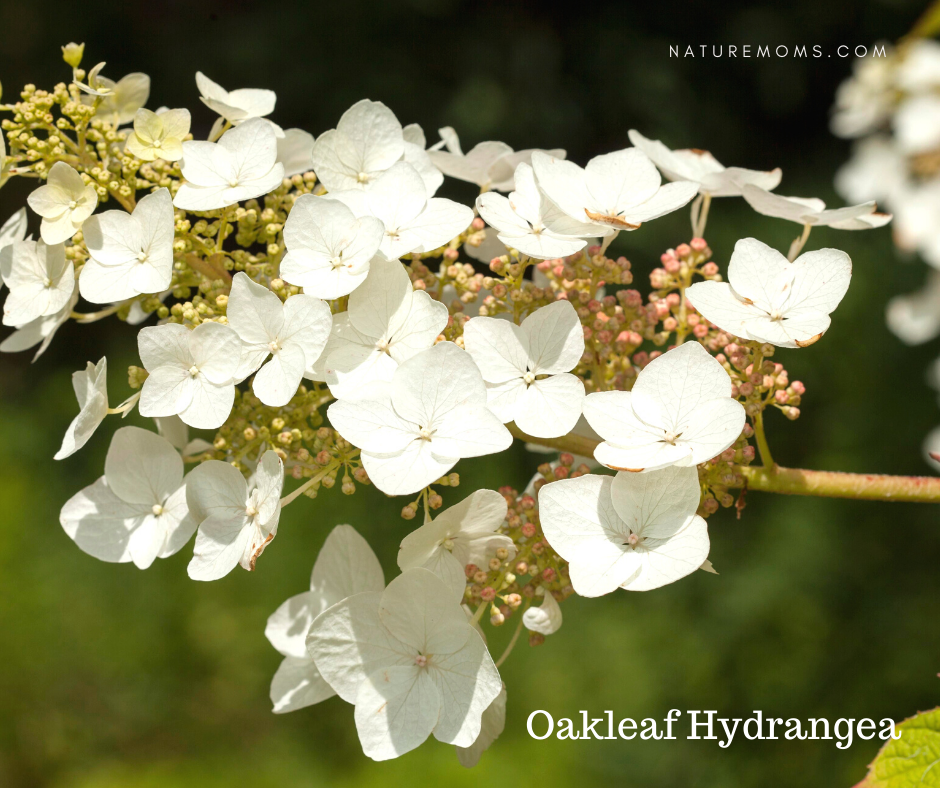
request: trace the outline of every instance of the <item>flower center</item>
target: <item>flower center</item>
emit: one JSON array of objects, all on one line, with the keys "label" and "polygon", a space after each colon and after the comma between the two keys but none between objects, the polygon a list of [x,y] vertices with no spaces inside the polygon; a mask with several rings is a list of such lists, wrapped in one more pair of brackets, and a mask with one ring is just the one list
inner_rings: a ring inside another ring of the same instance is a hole
[{"label": "flower center", "polygon": [[389,352],[390,342],[386,340],[382,340],[376,343],[376,348],[382,352],[390,355]]},{"label": "flower center", "polygon": [[448,551],[453,551],[454,543],[453,539],[448,537],[441,542],[441,546]]},{"label": "flower center", "polygon": [[357,183],[367,183],[370,179],[369,174],[365,172],[359,172],[357,176]]},{"label": "flower center", "polygon": [[238,180],[234,178],[228,180],[228,182],[229,186],[233,188],[238,186]]},{"label": "flower center", "polygon": [[44,287],[49,288],[53,287],[53,283],[52,279],[47,277],[43,280],[44,286]]},{"label": "flower center", "polygon": [[343,267],[344,264],[341,255],[337,255],[330,260],[331,264],[334,270]]},{"label": "flower center", "polygon": [[783,320],[783,315],[780,311],[775,309],[770,314],[770,320],[775,322],[779,322]]},{"label": "flower center", "polygon": [[152,512],[154,516],[161,516],[164,511],[163,506],[159,504],[155,504],[152,508]]},{"label": "flower center", "polygon": [[77,206],[77,201],[73,200],[72,199],[69,203],[69,208],[70,210],[74,210]]},{"label": "flower center", "polygon": [[137,256],[138,262],[141,263],[145,262],[147,260],[148,256],[146,252],[141,251]]},{"label": "flower center", "polygon": [[276,354],[281,348],[278,340],[272,340],[268,346],[269,350],[272,354]]},{"label": "flower center", "polygon": [[415,664],[419,667],[426,667],[428,663],[428,659],[426,655],[418,654],[415,658]]},{"label": "flower center", "polygon": [[638,534],[631,532],[624,543],[625,546],[629,546],[635,549],[640,543],[642,541],[640,536]]},{"label": "flower center", "polygon": [[675,445],[677,440],[681,437],[682,433],[665,432],[663,439],[663,441],[671,445]]},{"label": "flower center", "polygon": [[197,377],[199,373],[199,369],[196,365],[192,365],[189,370],[189,373],[192,378],[196,378]]},{"label": "flower center", "polygon": [[251,518],[255,517],[258,513],[258,511],[253,504],[254,503],[249,503],[245,510],[247,516]]},{"label": "flower center", "polygon": [[433,430],[426,427],[422,427],[419,431],[419,435],[422,440],[431,441],[433,433]]},{"label": "flower center", "polygon": [[536,377],[534,373],[528,370],[523,377],[524,382],[528,386],[532,384],[535,381]]}]

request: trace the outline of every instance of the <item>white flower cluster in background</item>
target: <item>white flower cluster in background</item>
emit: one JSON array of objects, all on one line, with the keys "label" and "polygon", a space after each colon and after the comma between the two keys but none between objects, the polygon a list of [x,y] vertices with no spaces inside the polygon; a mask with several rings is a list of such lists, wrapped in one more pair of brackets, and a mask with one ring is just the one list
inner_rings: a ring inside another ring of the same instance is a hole
[{"label": "white flower cluster in background", "polygon": [[[672,150],[631,130],[632,146],[576,164],[561,150],[514,150],[502,142],[483,141],[465,153],[451,127],[430,148],[419,125],[403,125],[381,101],[361,100],[319,137],[272,122],[277,97],[269,90],[223,88],[198,72],[198,97],[217,117],[207,140],[193,139],[189,109],[146,109],[150,79],[135,73],[117,82],[79,68],[81,52],[66,48],[75,81],[55,99],[82,134],[27,156],[28,140],[13,126],[0,153],[3,179],[22,173],[45,180],[27,199],[35,219],[20,209],[0,229],[0,274],[8,289],[2,323],[15,329],[0,350],[45,349],[60,325],[115,316],[135,326],[156,314],[156,323],[136,329],[140,366],[128,370],[133,395],[111,406],[105,357],[72,375],[78,410],[54,458],[65,459],[82,449],[109,414],[153,419],[155,430],[122,426],[112,437],[102,477],[73,496],[61,510],[61,526],[81,550],[106,562],[132,562],[141,570],[194,544],[187,574],[196,581],[219,581],[238,567],[252,572],[277,533],[284,507],[339,484],[347,495],[369,482],[387,496],[418,496],[402,509],[407,520],[423,507],[424,522],[401,540],[397,575],[387,585],[381,564],[363,537],[348,524],[335,527],[315,560],[308,590],[286,601],[269,619],[265,634],[284,658],[270,686],[275,713],[294,711],[337,695],[349,702],[365,755],[381,761],[407,753],[431,736],[456,747],[461,764],[472,766],[503,729],[507,694],[498,669],[525,627],[535,645],[561,628],[563,598],[653,589],[710,568],[706,484],[699,476],[741,460],[765,404],[792,408],[802,391],[792,387],[755,405],[754,386],[787,389],[785,370],[770,360],[775,348],[804,348],[821,339],[850,282],[851,261],[837,249],[802,252],[813,226],[862,231],[888,222],[871,201],[828,211],[820,200],[776,195],[782,172],[725,167],[704,150]],[[584,464],[562,454],[522,496],[481,488],[433,517],[443,500],[435,488],[457,485],[456,463],[509,450],[515,437],[557,449],[559,438],[602,438]],[[685,276],[670,295],[643,304],[622,288],[630,263],[605,257],[616,237],[690,204],[699,262],[680,266],[694,252],[670,250],[664,274]],[[723,282],[702,238],[711,200],[743,196],[758,212],[801,224],[802,233],[784,254],[751,237],[738,241]],[[492,659],[480,623],[485,612],[494,627],[516,614],[519,626],[502,657]],[[487,237],[502,245],[488,280],[459,259],[461,249],[481,248]],[[446,176],[480,187],[473,207],[436,195]],[[92,107],[108,131],[91,128],[77,106]],[[438,260],[437,289],[419,274]],[[189,428],[215,433],[190,439]],[[536,265],[537,287],[524,277]],[[48,99],[24,90],[25,101]]]},{"label": "white flower cluster in background", "polygon": [[[893,297],[887,305],[887,325],[905,344],[918,345],[940,336],[940,42],[919,37],[887,49],[887,58],[858,58],[852,76],[838,88],[831,127],[836,135],[854,140],[851,159],[836,173],[835,187],[847,199],[855,201],[876,200],[894,213],[894,242],[904,253],[916,253],[930,266],[922,290]],[[926,460],[940,471],[940,462],[930,455],[940,451],[940,427],[929,434],[923,447]],[[930,381],[936,385],[936,376],[930,375]]]}]

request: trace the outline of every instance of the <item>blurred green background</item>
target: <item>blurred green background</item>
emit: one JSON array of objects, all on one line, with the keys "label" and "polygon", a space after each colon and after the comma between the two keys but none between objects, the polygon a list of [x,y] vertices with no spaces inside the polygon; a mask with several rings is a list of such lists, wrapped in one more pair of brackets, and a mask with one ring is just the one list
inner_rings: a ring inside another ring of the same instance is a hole
[{"label": "blurred green background", "polygon": [[[80,552],[58,527],[58,509],[71,494],[99,477],[113,424],[109,419],[86,449],[60,464],[51,459],[75,408],[68,374],[107,352],[113,401],[128,392],[122,370],[136,361],[133,330],[114,321],[64,329],[37,365],[28,354],[0,357],[0,786],[74,788],[228,786],[558,785],[689,786],[849,786],[862,778],[878,742],[857,742],[845,752],[830,742],[736,742],[726,751],[713,742],[536,742],[525,734],[525,718],[534,708],[574,717],[580,709],[660,719],[671,709],[719,709],[723,716],[748,716],[755,708],[777,717],[903,717],[940,703],[940,516],[935,506],[798,499],[752,493],[742,519],[723,511],[709,521],[717,576],[700,573],[659,591],[566,601],[564,627],[537,650],[521,645],[502,670],[510,691],[506,732],[473,772],[459,767],[452,747],[432,741],[394,763],[374,764],[361,754],[350,708],[337,698],[289,716],[271,715],[266,689],[280,658],[263,637],[265,619],[286,597],[305,590],[316,552],[335,523],[350,522],[373,543],[390,579],[397,545],[410,527],[397,516],[402,504],[368,488],[347,499],[336,490],[287,509],[276,541],[251,575],[239,570],[211,585],[187,579],[188,550],[147,570],[100,563]],[[828,109],[850,60],[669,59],[668,44],[864,44],[901,37],[923,9],[922,2],[752,4],[568,3],[415,0],[405,2],[271,3],[178,1],[157,3],[1,4],[0,76],[7,100],[27,81],[46,88],[69,77],[58,46],[85,40],[87,65],[106,59],[110,77],[141,69],[154,77],[150,105],[189,106],[195,132],[206,133],[213,115],[199,103],[193,75],[199,68],[226,87],[268,87],[278,92],[277,123],[322,133],[359,97],[384,100],[405,123],[457,127],[466,149],[479,140],[501,139],[516,147],[565,147],[575,161],[625,146],[631,126],[677,147],[706,147],[726,164],[785,170],[780,193],[822,197],[838,205],[831,179],[850,148],[827,131]],[[807,248],[836,245],[853,256],[856,278],[824,341],[804,351],[778,351],[777,359],[807,385],[802,418],[793,424],[772,413],[767,427],[777,460],[790,467],[928,474],[920,453],[921,439],[940,417],[923,375],[938,346],[906,348],[884,328],[883,311],[889,296],[918,288],[927,267],[898,258],[887,229],[862,233],[815,230]],[[757,216],[740,200],[718,200],[712,210],[707,237],[723,267],[737,238],[752,235],[785,250],[798,227]],[[663,249],[689,239],[688,217],[684,210],[622,237],[614,248],[632,259],[640,287]],[[463,484],[444,501],[453,504],[477,486],[524,485],[540,460],[518,447],[504,456],[459,464]],[[22,204],[31,184],[12,182],[0,193],[0,219]],[[470,202],[473,188],[449,182],[444,193]],[[498,654],[510,627],[492,638]]]}]

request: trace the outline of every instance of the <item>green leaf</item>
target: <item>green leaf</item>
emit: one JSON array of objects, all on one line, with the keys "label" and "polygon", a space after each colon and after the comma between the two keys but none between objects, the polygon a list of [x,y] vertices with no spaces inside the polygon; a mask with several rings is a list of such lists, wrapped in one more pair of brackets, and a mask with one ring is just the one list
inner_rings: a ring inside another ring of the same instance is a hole
[{"label": "green leaf", "polygon": [[899,740],[889,739],[869,767],[868,776],[855,788],[940,788],[940,708],[920,713],[896,726],[896,730],[902,734]]}]

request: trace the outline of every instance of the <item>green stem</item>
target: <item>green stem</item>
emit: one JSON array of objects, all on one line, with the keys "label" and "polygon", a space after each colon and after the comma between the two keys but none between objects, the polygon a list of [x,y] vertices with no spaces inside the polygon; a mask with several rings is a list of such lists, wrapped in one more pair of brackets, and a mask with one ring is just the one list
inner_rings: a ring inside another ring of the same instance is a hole
[{"label": "green stem", "polygon": [[510,641],[502,654],[498,659],[495,664],[498,669],[503,663],[512,651],[521,633],[523,625],[523,614],[528,605],[522,610],[518,611],[519,621]]},{"label": "green stem", "polygon": [[766,438],[763,421],[763,411],[758,411],[753,418],[755,437],[759,453],[764,466],[772,471],[777,466],[773,460],[768,443]]},{"label": "green stem", "polygon": [[[899,476],[876,474],[859,474],[786,468],[782,467],[736,466],[732,470],[744,478],[744,485],[729,485],[733,488],[746,485],[747,489],[784,494],[848,499],[940,503],[940,477]],[[599,441],[573,434],[553,439],[536,438],[521,431],[512,423],[508,428],[516,439],[583,456],[592,456]]]}]

